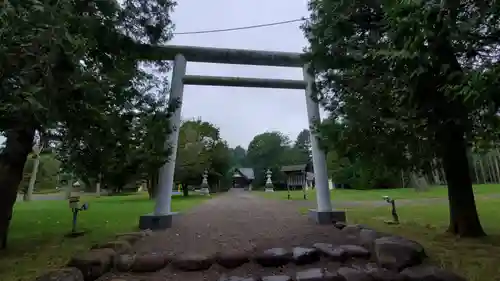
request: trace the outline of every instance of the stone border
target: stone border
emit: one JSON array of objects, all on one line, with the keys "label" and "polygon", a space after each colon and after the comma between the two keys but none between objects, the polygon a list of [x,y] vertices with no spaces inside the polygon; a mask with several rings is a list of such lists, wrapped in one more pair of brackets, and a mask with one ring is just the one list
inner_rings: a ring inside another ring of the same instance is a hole
[{"label": "stone border", "polygon": [[137,231],[139,232],[122,233],[115,235],[115,239],[106,243],[93,245],[88,251],[74,255],[67,264],[66,267],[50,271],[34,279],[37,281],[94,281],[115,267],[115,263],[123,254],[130,253],[134,244],[145,237],[151,236],[153,232],[150,230]]},{"label": "stone border", "polygon": [[[324,268],[313,268],[296,272],[295,276],[258,276],[254,277],[222,276],[218,281],[336,281],[362,280],[377,281],[466,281],[462,277],[438,267],[425,264],[427,256],[423,247],[419,243],[399,236],[378,232],[368,227],[361,225],[347,225],[343,223],[336,223],[336,231],[341,231],[345,236],[346,240],[343,244],[315,243],[312,247],[274,248],[256,253],[237,251],[218,253],[208,256],[184,253],[173,257],[163,253],[133,254],[131,250],[131,245],[144,237],[151,235],[151,231],[144,231],[117,235],[117,240],[103,244],[95,245],[87,252],[73,257],[65,268],[50,272],[36,279],[38,281],[95,281],[109,271],[120,273],[134,273],[155,272],[171,266],[178,271],[202,271],[210,269],[212,265],[217,264],[227,269],[233,269],[251,261],[264,267],[281,267],[291,263],[298,265],[313,265],[322,259],[332,260],[340,263],[340,267],[334,271],[329,271]],[[119,277],[124,281],[129,279]]]}]

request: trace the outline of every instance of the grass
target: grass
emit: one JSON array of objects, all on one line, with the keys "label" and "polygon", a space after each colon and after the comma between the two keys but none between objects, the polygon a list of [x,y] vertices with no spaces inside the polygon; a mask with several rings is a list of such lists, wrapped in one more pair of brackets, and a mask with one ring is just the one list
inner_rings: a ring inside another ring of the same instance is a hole
[{"label": "grass", "polygon": [[[500,224],[498,224],[498,212],[500,204],[500,198],[485,196],[493,194],[500,193],[500,186],[496,185],[475,186],[476,202],[482,225],[489,236],[478,239],[459,238],[445,233],[449,220],[449,211],[447,201],[428,203],[422,201],[415,204],[398,206],[398,213],[401,221],[401,225],[388,225],[383,221],[392,219],[389,206],[375,207],[367,204],[346,209],[349,223],[358,223],[366,225],[383,232],[398,234],[419,242],[425,247],[432,261],[439,266],[463,275],[468,281],[500,280],[500,268],[497,263],[500,259]],[[408,189],[372,191],[335,190],[334,199],[355,201],[370,200],[380,200],[381,196],[386,195],[399,199],[440,198],[446,198],[446,188],[436,188],[426,192],[417,193]],[[275,192],[275,194],[264,194],[264,196],[274,198],[286,198],[286,192]],[[301,199],[301,192],[293,195],[297,199]],[[305,208],[300,212],[306,212]]]},{"label": "grass", "polygon": [[[447,189],[442,186],[435,186],[426,191],[415,191],[415,189],[409,188],[374,190],[360,190],[336,189],[331,191],[331,199],[337,201],[377,201],[381,200],[383,196],[388,196],[394,199],[416,199],[423,198],[421,199],[436,198],[447,198]],[[485,184],[483,185],[474,185],[474,191],[475,195],[481,196],[495,194],[500,194],[500,185],[490,184]],[[259,194],[267,198],[276,199],[287,199],[287,191],[277,191],[272,193],[268,192],[262,192]],[[303,200],[303,190],[296,190],[291,192],[291,200]],[[315,190],[309,190],[307,193],[308,200],[316,200]]]},{"label": "grass", "polygon": [[384,220],[391,220],[389,207],[381,207],[375,208],[361,207],[351,208],[347,210],[348,219],[349,223],[359,223],[368,225],[380,231],[397,234],[420,242],[426,249],[433,262],[445,268],[461,274],[471,281],[500,280],[500,268],[497,263],[500,259],[500,227],[497,216],[500,199],[482,198],[477,201],[478,209],[483,227],[489,236],[481,239],[461,239],[445,233],[449,219],[448,204],[433,204],[402,206],[397,209],[402,223],[396,226],[384,224]]},{"label": "grass", "polygon": [[[72,215],[67,201],[43,201],[21,202],[16,204],[12,223],[10,228],[8,249],[0,255],[0,280],[18,281],[31,280],[46,270],[64,265],[73,254],[87,249],[96,243],[105,242],[113,238],[116,233],[136,231],[139,216],[151,212],[153,208],[154,202],[148,199],[146,193],[126,196],[108,196],[97,198],[83,197],[81,202],[89,202],[89,210],[80,213],[77,227],[82,230],[89,230],[86,235],[76,238],[65,238],[64,235],[70,231]],[[207,197],[193,195],[189,197],[175,196],[172,202],[172,211],[183,211],[192,207],[207,199]]]}]

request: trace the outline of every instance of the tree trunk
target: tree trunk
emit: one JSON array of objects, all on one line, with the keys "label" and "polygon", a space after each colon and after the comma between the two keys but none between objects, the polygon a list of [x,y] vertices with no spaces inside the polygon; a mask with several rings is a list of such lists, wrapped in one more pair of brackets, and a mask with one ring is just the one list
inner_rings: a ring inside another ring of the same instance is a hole
[{"label": "tree trunk", "polygon": [[38,155],[34,155],[34,160],[32,172],[30,178],[29,184],[27,189],[23,196],[23,201],[31,201],[34,190],[38,172],[40,161],[40,156]]},{"label": "tree trunk", "polygon": [[475,178],[475,184],[480,184],[479,175],[479,173],[477,167],[477,163],[476,163],[474,155],[473,156],[471,164],[473,165],[473,167]]},{"label": "tree trunk", "polygon": [[5,147],[0,154],[0,237],[2,241],[2,249],[6,248],[7,244],[7,236],[10,223],[12,216],[12,211],[17,197],[18,187],[22,179],[24,166],[26,162],[28,154],[32,151],[32,147],[35,130],[33,129],[19,129],[15,130],[7,131],[5,135],[6,137]]},{"label": "tree trunk", "polygon": [[433,162],[432,168],[432,172],[433,182],[434,180],[433,184],[436,185],[440,185],[441,183],[439,176],[438,170],[437,169],[437,165],[434,163]]},{"label": "tree trunk", "polygon": [[473,154],[472,150],[472,146],[469,145],[467,151],[467,157],[469,165],[469,171],[471,179],[473,182],[474,184],[474,181],[472,180],[475,176],[475,169],[473,168],[474,166]]},{"label": "tree trunk", "polygon": [[158,175],[158,170],[157,170],[151,174],[151,177],[149,181],[148,190],[148,194],[150,199],[152,199],[156,198],[156,191],[158,183],[158,179],[159,173]]},{"label": "tree trunk", "polygon": [[494,154],[493,152],[494,157],[493,160],[494,158],[495,171],[497,175],[498,181],[497,183],[500,183],[500,169],[498,161],[498,156],[499,154],[498,149],[495,149]]},{"label": "tree trunk", "polygon": [[411,184],[415,189],[417,191],[427,191],[429,188],[429,186],[425,176],[422,175],[421,172],[414,172],[412,171],[410,175],[411,180]]},{"label": "tree trunk", "polygon": [[96,196],[99,197],[101,196],[101,174],[99,174],[98,177],[96,185]]},{"label": "tree trunk", "polygon": [[485,234],[479,220],[477,212],[469,169],[469,165],[467,157],[467,145],[464,136],[466,131],[460,126],[449,122],[437,135],[441,150],[441,155],[448,185],[448,193],[450,216],[450,224],[448,230],[451,233],[466,237],[475,237],[484,236]]},{"label": "tree trunk", "polygon": [[73,188],[73,178],[71,177],[70,179],[69,177],[66,188],[66,193],[65,195],[66,199],[69,199],[71,196]]},{"label": "tree trunk", "polygon": [[186,197],[190,195],[189,194],[188,185],[186,184],[181,184],[183,195],[184,196]]},{"label": "tree trunk", "polygon": [[443,184],[447,185],[448,183],[446,178],[446,174],[444,170],[443,165],[441,165],[440,171],[441,171],[440,175],[441,175],[443,180]]},{"label": "tree trunk", "polygon": [[479,161],[479,165],[482,177],[482,183],[485,184],[487,183],[487,179],[484,167],[484,164],[482,160],[483,160],[483,156],[480,155]]},{"label": "tree trunk", "polygon": [[488,170],[490,174],[490,181],[493,183],[497,182],[497,180],[495,170],[493,164],[491,153],[487,153],[486,156],[488,168]]}]

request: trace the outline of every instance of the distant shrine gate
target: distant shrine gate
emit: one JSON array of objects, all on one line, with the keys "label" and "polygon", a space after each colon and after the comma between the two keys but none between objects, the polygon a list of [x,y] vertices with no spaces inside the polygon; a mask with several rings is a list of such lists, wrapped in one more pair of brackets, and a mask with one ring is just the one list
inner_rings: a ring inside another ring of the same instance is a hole
[{"label": "distant shrine gate", "polygon": [[[181,119],[182,102],[184,85],[199,85],[264,88],[299,89],[305,90],[305,96],[311,141],[312,155],[317,201],[317,208],[309,210],[309,215],[318,223],[322,224],[331,223],[335,221],[345,221],[345,212],[338,210],[333,210],[330,198],[325,152],[320,149],[317,136],[313,127],[316,121],[320,120],[319,104],[313,99],[314,77],[310,74],[308,66],[304,61],[302,54],[298,53],[213,48],[180,46],[163,46],[159,47],[151,47],[147,60],[174,60],[171,87],[171,92],[169,98],[169,104],[181,103],[177,108],[171,119],[171,125],[174,130],[169,136],[167,140],[174,150],[169,162],[165,163],[159,172],[158,188],[154,212],[140,217],[139,224],[140,229],[151,229],[156,230],[169,228],[172,224],[172,217],[176,214],[171,212],[171,198],[174,185],[174,176],[177,148]],[[259,78],[229,77],[186,75],[186,61],[208,63],[233,64],[285,67],[302,67],[304,80],[267,79]]]}]

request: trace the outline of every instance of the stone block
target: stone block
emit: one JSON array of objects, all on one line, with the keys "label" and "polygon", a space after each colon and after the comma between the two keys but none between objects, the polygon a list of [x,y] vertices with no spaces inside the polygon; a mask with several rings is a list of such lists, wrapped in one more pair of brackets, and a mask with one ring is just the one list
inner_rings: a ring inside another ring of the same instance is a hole
[{"label": "stone block", "polygon": [[142,230],[150,230],[154,231],[159,230],[164,230],[170,228],[171,228],[172,224],[173,218],[178,213],[173,213],[162,215],[157,215],[150,213],[152,214],[148,214],[140,216],[139,223],[139,228]]},{"label": "stone block", "polygon": [[85,281],[93,281],[104,274],[109,271],[112,265],[113,259],[116,253],[113,249],[107,248],[101,249],[95,249],[73,256],[69,262],[67,266],[78,268],[82,273]]},{"label": "stone block", "polygon": [[160,253],[150,253],[146,254],[135,255],[134,261],[130,267],[129,271],[134,272],[155,272],[160,270],[164,268],[170,262],[169,258],[166,254]]},{"label": "stone block", "polygon": [[116,256],[114,260],[114,269],[117,271],[122,272],[126,272],[130,270],[135,261],[135,255],[129,254],[121,254],[123,255]]},{"label": "stone block", "polygon": [[339,210],[323,211],[319,211],[315,209],[310,209],[309,212],[309,218],[316,222],[318,224],[332,224],[338,222],[345,222],[346,220],[346,215],[345,211]]},{"label": "stone block", "polygon": [[263,281],[292,281],[292,278],[290,276],[282,275],[276,275],[272,276],[265,276],[260,279]]},{"label": "stone block", "polygon": [[297,272],[295,280],[298,281],[343,281],[343,280],[339,275],[331,273],[322,268],[313,268],[309,269]]},{"label": "stone block", "polygon": [[417,242],[402,237],[394,236],[388,236],[386,237],[379,238],[374,241],[374,250],[373,250],[377,264],[381,267],[393,270],[400,271],[407,267],[413,266],[421,264],[426,256],[423,246]]},{"label": "stone block", "polygon": [[294,263],[298,265],[302,265],[309,264],[316,262],[320,260],[320,254],[319,250],[315,248],[311,248],[295,247],[292,251],[292,258]]},{"label": "stone block", "polygon": [[36,278],[36,281],[84,281],[84,278],[82,273],[79,269],[72,267],[65,267],[67,268],[63,268],[50,271]]},{"label": "stone block", "polygon": [[220,265],[224,267],[229,269],[238,267],[248,262],[249,262],[249,257],[248,253],[241,251],[242,252],[234,251],[232,252],[228,252],[218,253],[215,258],[215,261]]},{"label": "stone block", "polygon": [[331,244],[323,243],[316,243],[312,246],[315,248],[325,256],[330,259],[334,261],[343,262],[348,258],[347,253],[344,249],[335,246]]},{"label": "stone block", "polygon": [[172,266],[180,270],[185,271],[200,271],[205,270],[210,268],[214,262],[214,258],[212,256],[197,254],[185,254],[180,256],[172,258]]},{"label": "stone block", "polygon": [[91,249],[99,249],[108,248],[112,249],[118,254],[122,254],[130,251],[131,250],[131,246],[129,242],[125,240],[118,240],[116,241],[111,241],[106,243],[94,245]]},{"label": "stone block", "polygon": [[283,248],[273,248],[264,251],[261,253],[257,254],[254,258],[255,262],[265,267],[278,267],[283,266],[287,264],[291,261],[292,257],[292,253]]},{"label": "stone block", "polygon": [[366,259],[370,257],[370,251],[365,248],[361,246],[355,245],[342,245],[337,248],[344,250],[348,257],[353,258],[366,258]]}]

